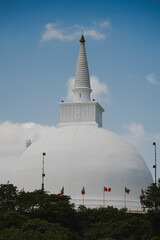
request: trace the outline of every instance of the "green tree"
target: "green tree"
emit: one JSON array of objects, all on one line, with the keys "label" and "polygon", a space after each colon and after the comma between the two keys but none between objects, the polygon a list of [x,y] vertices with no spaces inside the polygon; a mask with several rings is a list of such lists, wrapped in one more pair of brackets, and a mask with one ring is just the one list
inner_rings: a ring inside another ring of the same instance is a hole
[{"label": "green tree", "polygon": [[0,230],[0,240],[22,240],[22,232],[21,230],[14,227],[12,227],[8,229]]},{"label": "green tree", "polygon": [[27,215],[34,216],[34,213],[38,211],[40,211],[39,210],[41,206],[41,202],[44,201],[45,198],[47,198],[47,193],[44,192],[40,190],[35,190],[34,192],[30,192],[20,191],[18,195],[17,202],[17,209],[18,211]]},{"label": "green tree", "polygon": [[70,197],[63,195],[64,196],[53,194],[49,194],[40,190],[36,190],[33,192],[19,192],[17,203],[17,211],[28,216],[33,219],[36,218],[50,222],[59,223],[64,227],[68,227],[74,229],[75,229],[75,212],[74,205],[70,203]]},{"label": "green tree", "polygon": [[28,220],[28,216],[27,218],[24,214],[21,214],[14,210],[9,211],[5,212],[4,213],[0,215],[0,228],[1,230],[7,228],[13,227],[13,226],[17,228],[21,228],[21,226]]},{"label": "green tree", "polygon": [[155,183],[153,183],[149,186],[145,192],[145,194],[140,197],[141,202],[143,209],[147,209],[147,211],[151,212],[160,213],[160,180],[159,178],[157,186]]},{"label": "green tree", "polygon": [[[155,239],[159,237],[160,237],[160,199],[160,179],[158,179],[158,181],[157,185],[154,183],[149,186],[145,192],[145,194],[140,197],[141,201],[142,207],[148,211],[148,213],[146,216],[147,223],[149,227],[147,230],[147,232],[150,237],[151,240],[151,238]],[[145,233],[144,233],[145,235],[147,234]]]},{"label": "green tree", "polygon": [[17,187],[16,188],[13,184],[9,184],[9,183],[7,184],[0,184],[0,213],[7,212],[5,211],[11,210],[15,210],[16,208],[18,192]]}]

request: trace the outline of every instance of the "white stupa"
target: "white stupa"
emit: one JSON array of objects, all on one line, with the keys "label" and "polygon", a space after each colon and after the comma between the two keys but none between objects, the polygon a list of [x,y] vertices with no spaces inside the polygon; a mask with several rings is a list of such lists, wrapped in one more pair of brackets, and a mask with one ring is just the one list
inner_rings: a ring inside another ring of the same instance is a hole
[{"label": "white stupa", "polygon": [[[146,189],[153,181],[151,174],[144,160],[134,148],[127,142],[119,136],[112,132],[102,128],[102,114],[104,110],[97,101],[90,101],[91,88],[87,61],[85,49],[85,42],[83,34],[80,41],[80,49],[73,91],[73,102],[62,102],[59,104],[61,109],[61,120],[58,126],[29,147],[22,156],[19,161],[17,179],[17,186],[26,190],[33,190],[41,188],[42,164],[42,153],[46,152],[45,161],[45,190],[54,193],[58,194],[64,186],[64,194],[71,196],[73,202],[77,205],[84,203],[88,207],[95,207],[111,205],[118,207],[124,207],[125,205],[130,209],[140,209],[140,201],[141,189]],[[104,187],[110,187],[111,191],[104,192]],[[81,191],[84,186],[86,194],[82,196]],[[131,191],[128,195],[125,192],[125,187]]]}]

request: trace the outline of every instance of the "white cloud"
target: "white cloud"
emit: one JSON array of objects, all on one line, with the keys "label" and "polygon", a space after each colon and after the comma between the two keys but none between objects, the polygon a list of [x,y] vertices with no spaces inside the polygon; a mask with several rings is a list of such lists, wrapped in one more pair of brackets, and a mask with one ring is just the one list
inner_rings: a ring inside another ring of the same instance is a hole
[{"label": "white cloud", "polygon": [[134,122],[124,125],[124,127],[128,132],[127,134],[123,136],[125,138],[130,142],[135,145],[138,144],[139,144],[143,141],[146,141],[146,133],[145,133],[143,125],[141,123],[137,123]]},{"label": "white cloud", "polygon": [[[82,32],[83,30],[84,35],[87,36],[91,37],[94,39],[98,40],[105,39],[106,37],[104,33],[101,33],[96,29],[92,27],[80,26],[82,25],[75,24],[66,28],[65,28],[61,26],[63,24],[59,23],[47,23],[45,26],[45,30],[42,35],[41,38],[41,43],[54,39],[58,39],[58,40],[62,41],[66,40],[69,41],[80,38]],[[106,25],[108,24],[106,20],[105,22],[102,23],[102,25]]]},{"label": "white cloud", "polygon": [[105,28],[111,27],[110,26],[110,22],[108,20],[104,20],[106,21],[102,21],[100,24],[100,27]]},{"label": "white cloud", "polygon": [[58,28],[58,24],[48,23],[45,27],[45,31],[42,35],[41,42],[49,41],[49,40],[53,39],[57,39],[62,41],[67,40],[69,41],[75,39],[79,36],[80,36],[81,32],[79,31],[72,32],[71,34],[66,34],[64,33],[64,29],[60,29]]},{"label": "white cloud", "polygon": [[72,101],[73,99],[73,94],[72,90],[74,85],[74,77],[70,77],[67,83],[67,94],[66,101]]},{"label": "white cloud", "polygon": [[22,153],[24,152],[26,148],[25,143],[26,145],[26,140],[29,139],[33,142],[38,139],[43,135],[47,133],[53,127],[38,125],[40,124],[30,123],[14,123],[7,121],[0,123],[0,159],[1,169],[0,167],[1,182],[9,180],[12,175],[12,173],[16,172],[16,169],[17,161]]},{"label": "white cloud", "polygon": [[[109,99],[107,97],[108,92],[108,88],[106,84],[102,82],[100,82],[99,78],[97,76],[93,76],[93,74],[90,78],[91,85],[92,91],[91,95],[91,99],[94,99],[100,102],[102,101],[106,101],[106,99],[108,103]],[[67,94],[66,101],[72,101],[73,99],[73,95],[72,91],[74,83],[74,77],[73,77],[69,78],[69,79],[67,83]]]},{"label": "white cloud", "polygon": [[155,85],[160,85],[160,82],[158,82],[154,73],[151,73],[147,75],[146,78],[149,82]]},{"label": "white cloud", "polygon": [[108,20],[103,20],[101,21],[93,21],[93,24],[101,28],[110,28],[110,21]]},{"label": "white cloud", "polygon": [[155,141],[160,142],[160,133],[149,133],[145,131],[143,124],[139,123],[131,122],[131,123],[124,125],[124,127],[127,131],[128,132],[124,135],[123,136],[127,141],[136,146],[139,146],[151,142],[151,143]]},{"label": "white cloud", "polygon": [[89,36],[93,38],[94,39],[98,40],[105,39],[105,35],[104,34],[100,34],[98,31],[91,29],[93,30],[88,30],[84,31],[84,35],[87,36]]},{"label": "white cloud", "polygon": [[[125,125],[124,127],[126,131],[126,134],[120,135],[124,138],[133,146],[135,147],[144,159],[148,166],[150,170],[154,177],[154,171],[153,167],[154,161],[154,149],[153,142],[157,142],[156,143],[158,147],[160,144],[160,132],[147,132],[144,128],[144,127],[142,123],[138,123],[132,122],[130,123]],[[157,146],[157,158],[159,158],[159,149]],[[158,168],[157,171],[157,176],[160,176],[160,172]]]},{"label": "white cloud", "polygon": [[[92,91],[91,96],[92,99],[95,99],[100,102],[103,100],[101,99],[105,100],[108,93],[108,88],[106,84],[102,82],[100,82],[99,78],[97,76],[93,76],[93,74],[90,78]],[[108,101],[110,100],[108,99],[106,100]]]}]

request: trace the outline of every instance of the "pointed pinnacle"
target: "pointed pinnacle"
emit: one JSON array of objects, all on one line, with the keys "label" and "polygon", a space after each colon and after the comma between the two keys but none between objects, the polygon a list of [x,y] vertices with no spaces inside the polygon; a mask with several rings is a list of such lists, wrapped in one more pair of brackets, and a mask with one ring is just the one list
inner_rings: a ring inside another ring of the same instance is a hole
[{"label": "pointed pinnacle", "polygon": [[83,34],[82,34],[80,42],[82,43],[86,42],[85,41]]}]

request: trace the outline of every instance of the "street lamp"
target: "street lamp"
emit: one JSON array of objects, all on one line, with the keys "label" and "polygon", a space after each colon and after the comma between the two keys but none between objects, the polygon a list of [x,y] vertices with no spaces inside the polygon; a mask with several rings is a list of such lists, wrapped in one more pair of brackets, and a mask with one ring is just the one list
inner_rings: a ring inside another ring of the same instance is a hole
[{"label": "street lamp", "polygon": [[41,190],[44,191],[44,179],[45,175],[44,170],[44,156],[46,156],[46,153],[44,152],[42,153],[43,157],[42,168],[42,186]]},{"label": "street lamp", "polygon": [[155,168],[155,185],[156,183],[156,167],[157,169],[156,160],[156,142],[153,142],[153,144],[155,147],[155,165],[153,165],[153,168]]}]

